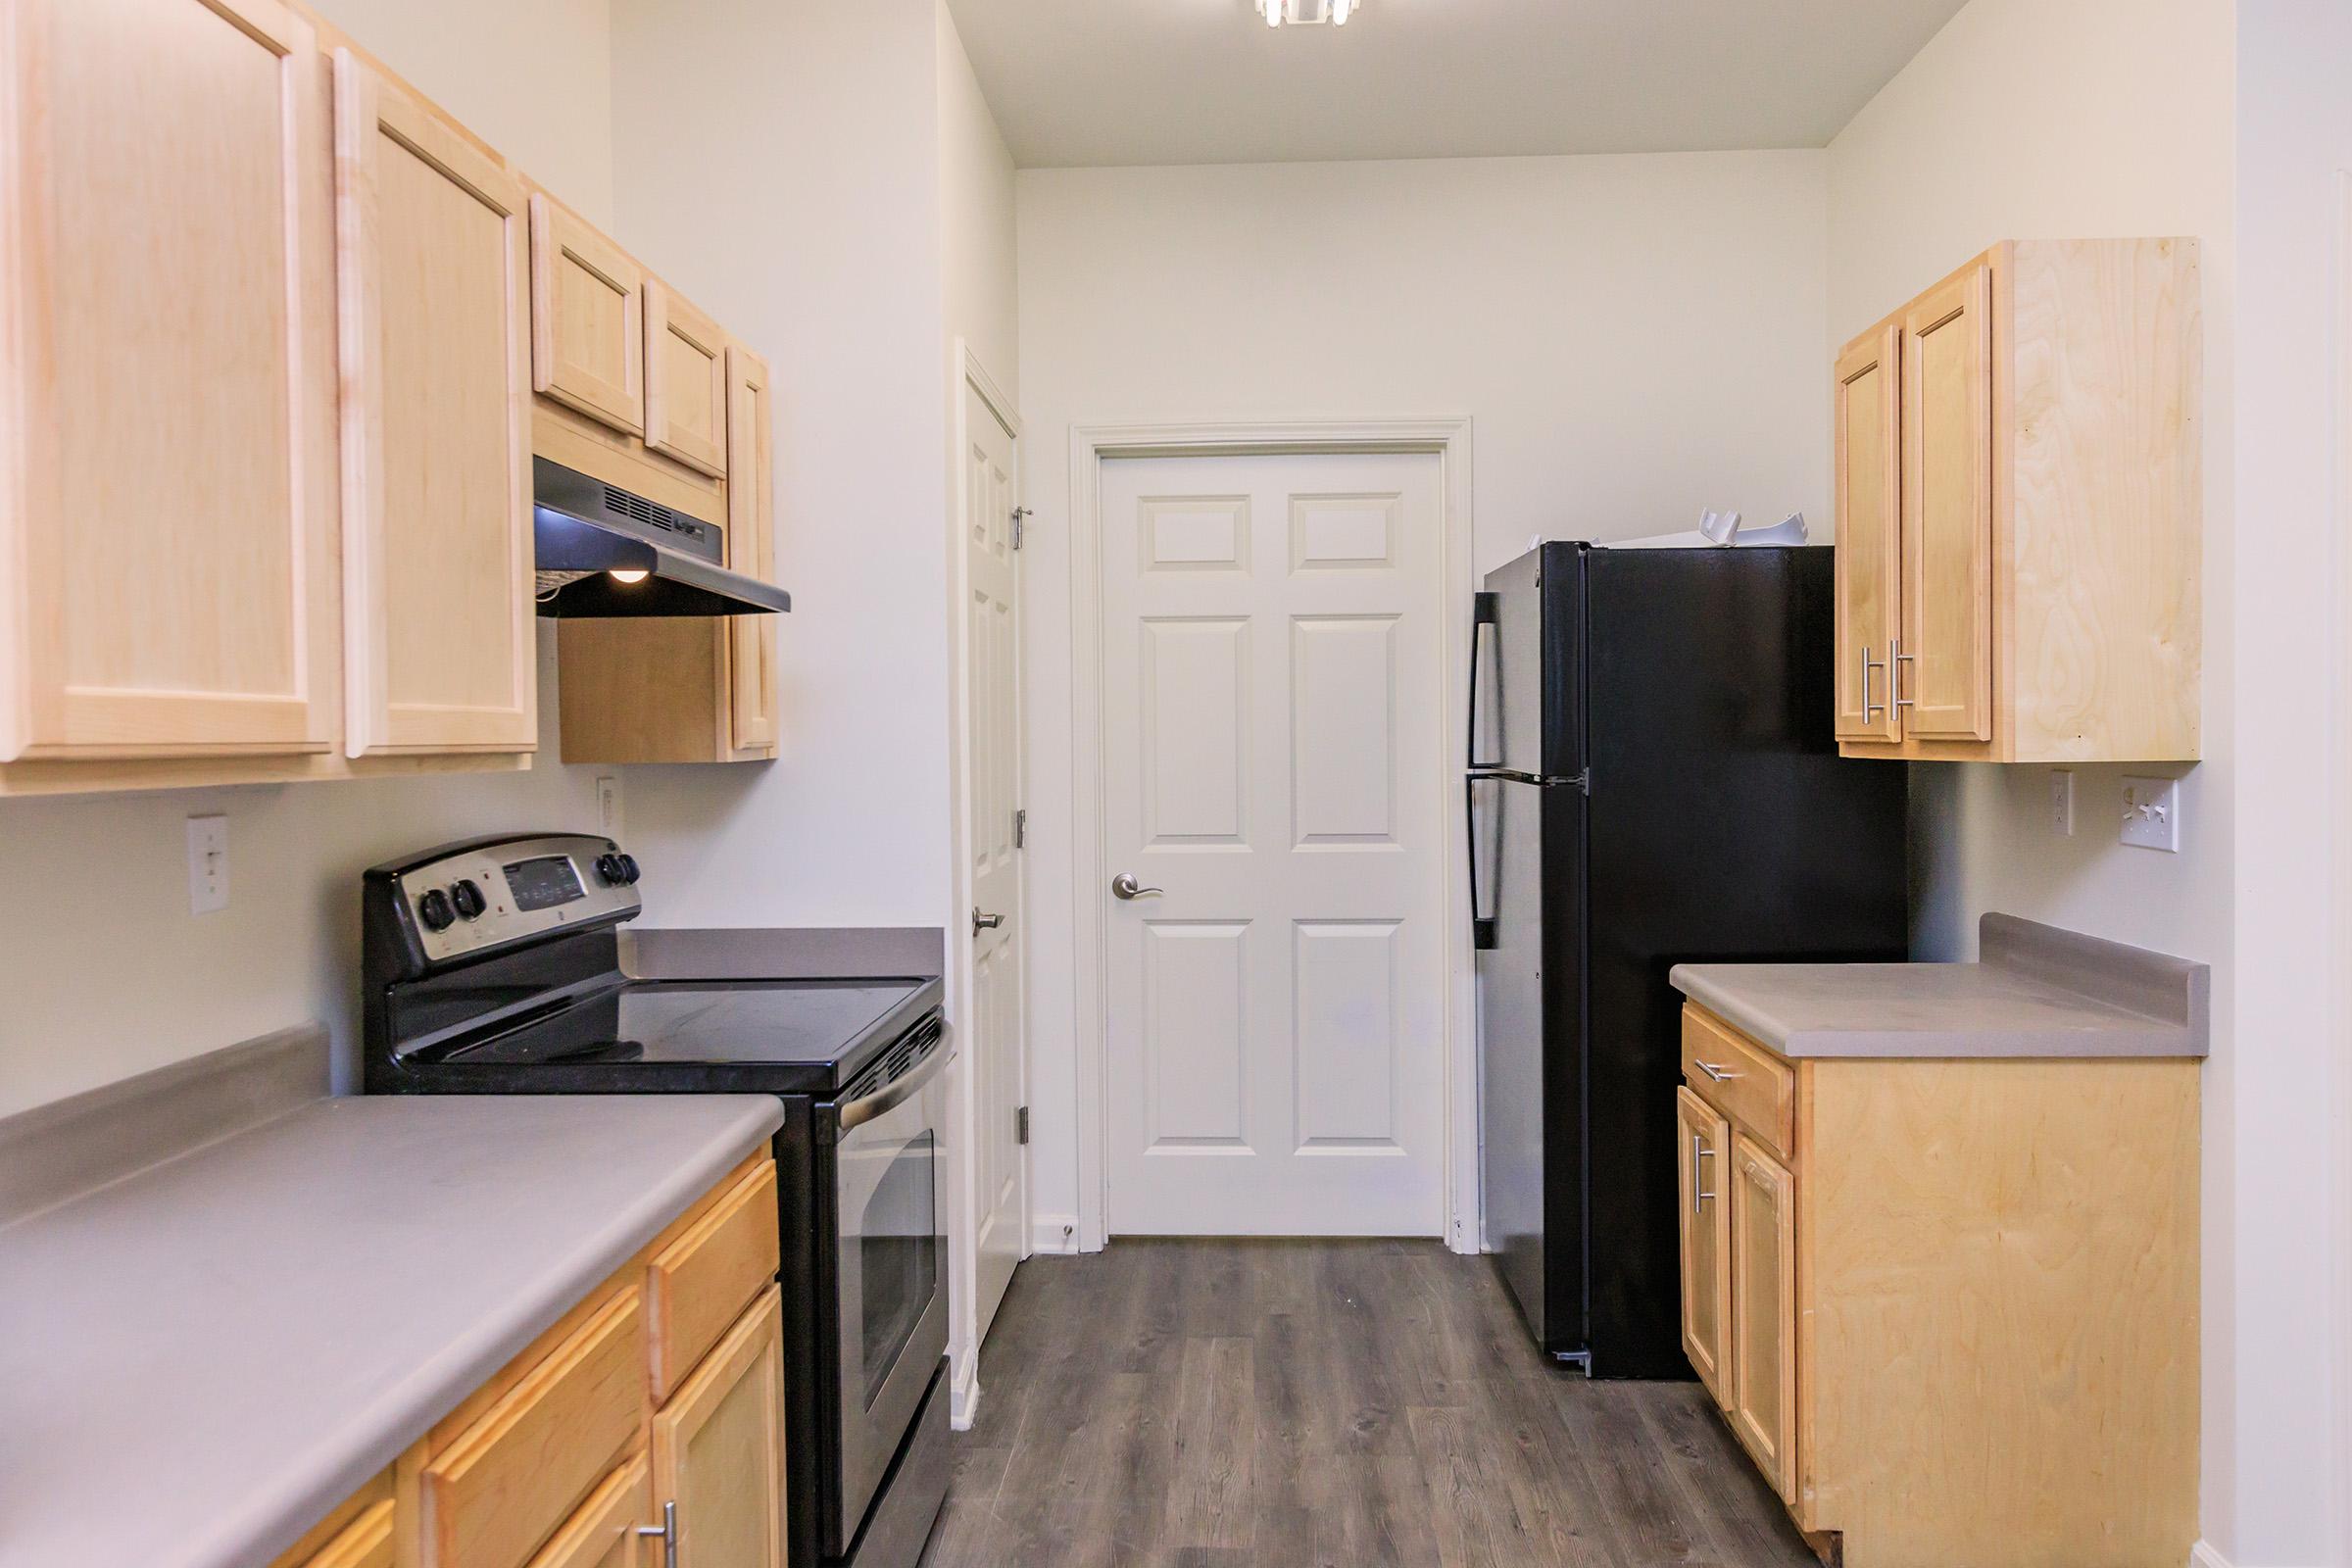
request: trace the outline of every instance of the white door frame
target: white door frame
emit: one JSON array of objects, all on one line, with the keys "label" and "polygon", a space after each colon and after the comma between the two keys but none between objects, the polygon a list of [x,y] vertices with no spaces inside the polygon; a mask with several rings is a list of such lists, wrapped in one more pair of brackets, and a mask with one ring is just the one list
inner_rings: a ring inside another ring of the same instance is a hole
[{"label": "white door frame", "polygon": [[[1017,465],[1022,426],[1012,401],[989,373],[964,338],[955,339],[950,459],[954,489],[947,518],[952,685],[950,726],[952,894],[947,947],[946,1014],[952,1022],[965,1019],[974,993],[971,860],[968,846],[967,718],[970,710],[969,606],[963,528],[971,502],[968,454],[971,438],[967,390],[976,393],[1016,440],[1015,504],[1023,482]],[[967,1041],[956,1068],[950,1076],[949,1125],[954,1146],[949,1154],[951,1420],[957,1430],[969,1430],[982,1392],[977,1380],[979,1348],[975,1311],[979,1232],[976,1090]],[[1011,978],[1019,988],[1020,1038],[1014,1042],[1025,1097],[1029,1080],[1027,961],[1025,952]],[[1025,1148],[1018,1157],[1030,1167],[1022,1183],[1022,1208],[1017,1231],[1023,1258],[1029,1256],[1035,1165]],[[1026,768],[1027,726],[1016,718],[1015,767]],[[1025,669],[1025,630],[1015,625],[1015,660]],[[1022,918],[1029,914],[1026,859],[1021,858]]]},{"label": "white door frame", "polygon": [[[1471,419],[1451,417],[1083,425],[1072,427],[1069,546],[1072,627],[1073,977],[1075,993],[1079,1248],[1090,1252],[1106,1245],[1107,1043],[1107,948],[1100,915],[1108,860],[1103,841],[1102,617],[1101,568],[1101,465],[1112,459],[1372,453],[1432,454],[1441,460],[1442,735],[1466,737],[1473,581]],[[1456,1252],[1480,1251],[1473,954],[1468,910],[1467,823],[1461,749],[1443,744],[1428,764],[1439,769],[1446,820],[1444,941],[1446,1240]]]}]

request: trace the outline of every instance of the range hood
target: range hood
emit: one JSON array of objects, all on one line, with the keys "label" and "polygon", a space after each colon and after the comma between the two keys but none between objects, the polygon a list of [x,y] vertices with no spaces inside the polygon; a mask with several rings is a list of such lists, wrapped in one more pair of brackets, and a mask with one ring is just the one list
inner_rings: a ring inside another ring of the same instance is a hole
[{"label": "range hood", "polygon": [[789,612],[792,600],[783,590],[725,568],[725,530],[541,457],[533,458],[537,613],[552,617],[719,616]]}]

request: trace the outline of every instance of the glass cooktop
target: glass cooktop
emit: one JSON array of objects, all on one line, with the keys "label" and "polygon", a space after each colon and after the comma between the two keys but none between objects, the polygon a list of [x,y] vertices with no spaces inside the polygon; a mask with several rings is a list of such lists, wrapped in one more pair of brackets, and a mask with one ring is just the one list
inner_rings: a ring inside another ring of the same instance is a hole
[{"label": "glass cooktop", "polygon": [[778,1063],[819,1065],[836,1062],[858,1045],[870,1029],[923,988],[921,980],[639,981],[597,995],[449,1055],[450,1062],[499,1065],[618,1063],[727,1064]]}]

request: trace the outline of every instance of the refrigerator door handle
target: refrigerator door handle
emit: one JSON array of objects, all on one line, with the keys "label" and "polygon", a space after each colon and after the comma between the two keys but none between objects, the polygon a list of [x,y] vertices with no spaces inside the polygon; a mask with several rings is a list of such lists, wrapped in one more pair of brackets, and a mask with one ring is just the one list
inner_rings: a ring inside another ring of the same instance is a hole
[{"label": "refrigerator door handle", "polygon": [[[1498,941],[1494,883],[1499,877],[1498,856],[1494,877],[1482,879],[1481,814],[1479,793],[1482,782],[1494,787],[1497,781],[1474,775],[1466,779],[1466,832],[1468,841],[1470,901],[1473,916],[1474,951],[1494,951]],[[1499,845],[1498,827],[1493,838]]]},{"label": "refrigerator door handle", "polygon": [[1500,758],[1483,755],[1487,744],[1494,740],[1493,709],[1483,700],[1499,679],[1499,670],[1494,662],[1495,640],[1499,625],[1498,596],[1494,593],[1481,591],[1474,596],[1474,619],[1469,680],[1467,760],[1471,769],[1493,768],[1500,765]]}]

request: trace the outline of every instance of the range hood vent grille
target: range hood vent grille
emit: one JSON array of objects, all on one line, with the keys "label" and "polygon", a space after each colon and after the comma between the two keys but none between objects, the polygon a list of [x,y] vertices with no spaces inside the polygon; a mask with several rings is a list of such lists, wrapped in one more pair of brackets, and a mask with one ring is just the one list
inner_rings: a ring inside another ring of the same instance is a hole
[{"label": "range hood vent grille", "polygon": [[607,484],[605,488],[605,504],[609,511],[646,524],[671,532],[692,536],[700,531],[694,524],[672,510],[648,499]]}]

